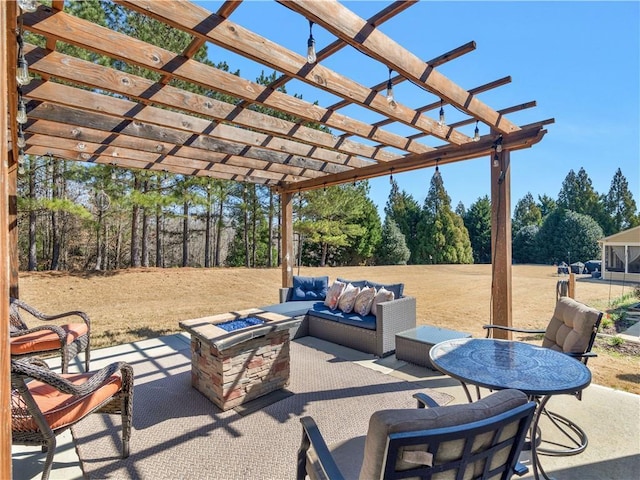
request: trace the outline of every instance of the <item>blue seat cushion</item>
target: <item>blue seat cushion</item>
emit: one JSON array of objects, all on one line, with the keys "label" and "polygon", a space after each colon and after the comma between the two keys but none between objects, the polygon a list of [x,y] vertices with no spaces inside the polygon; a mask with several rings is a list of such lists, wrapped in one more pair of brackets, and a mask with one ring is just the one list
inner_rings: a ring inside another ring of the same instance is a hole
[{"label": "blue seat cushion", "polygon": [[350,325],[371,330],[376,330],[376,317],[372,315],[361,316],[356,313],[345,313],[339,310],[332,310],[323,304],[325,303],[317,302],[311,309],[309,313],[317,317]]},{"label": "blue seat cushion", "polygon": [[328,289],[328,276],[316,277],[311,277],[293,276],[293,290],[291,298],[291,301],[297,301],[312,300],[316,301],[325,299]]},{"label": "blue seat cushion", "polygon": [[319,301],[307,300],[305,301],[291,301],[260,307],[260,309],[265,311],[279,314],[291,317],[296,317],[306,315],[309,310],[313,308],[315,304],[323,305],[323,302]]}]

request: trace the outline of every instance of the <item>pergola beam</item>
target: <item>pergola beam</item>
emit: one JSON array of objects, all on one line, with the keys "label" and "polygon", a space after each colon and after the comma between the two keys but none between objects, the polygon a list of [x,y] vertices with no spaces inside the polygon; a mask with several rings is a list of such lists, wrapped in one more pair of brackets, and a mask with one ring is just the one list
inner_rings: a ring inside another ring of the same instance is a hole
[{"label": "pergola beam", "polygon": [[[355,48],[385,64],[403,76],[485,123],[501,133],[506,134],[518,131],[518,127],[440,73],[377,29],[373,28],[354,13],[334,0],[318,2],[299,0],[276,0],[280,3],[320,25]],[[441,127],[442,131],[446,132],[448,128]]]}]

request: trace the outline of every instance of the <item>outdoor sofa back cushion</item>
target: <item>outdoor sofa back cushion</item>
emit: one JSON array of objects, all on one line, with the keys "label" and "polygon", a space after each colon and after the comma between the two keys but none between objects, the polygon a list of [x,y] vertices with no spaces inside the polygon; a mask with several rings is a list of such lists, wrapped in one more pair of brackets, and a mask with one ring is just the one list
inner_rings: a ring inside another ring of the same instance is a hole
[{"label": "outdoor sofa back cushion", "polygon": [[[359,479],[368,479],[379,478],[387,446],[387,436],[392,433],[405,432],[451,427],[482,420],[508,411],[528,402],[526,395],[519,390],[507,389],[496,392],[473,403],[422,409],[398,409],[377,411],[371,416],[365,443],[364,457]],[[440,459],[434,459],[436,463],[446,462],[462,452],[460,440],[450,445],[444,443],[438,451]],[[396,465],[399,470],[406,470],[418,466],[409,459],[415,458],[417,454],[411,455],[411,447],[405,447],[400,454],[401,458]],[[501,440],[506,440],[517,433],[517,425],[509,425],[501,432]],[[474,465],[474,478],[480,478],[482,465]],[[483,447],[474,443],[474,449]],[[414,450],[420,451],[421,446],[417,445]]]},{"label": "outdoor sofa back cushion", "polygon": [[401,298],[403,295],[404,283],[390,284],[383,284],[374,282],[367,280],[360,280],[354,281],[343,279],[338,276],[337,280],[346,283],[351,283],[352,285],[361,289],[365,287],[369,287],[374,288],[378,291],[383,287],[387,290],[394,292],[394,298],[397,299]]},{"label": "outdoor sofa back cushion", "polygon": [[593,329],[600,315],[599,311],[576,301],[569,297],[561,297],[556,304],[553,316],[546,329],[543,341],[542,346],[548,348],[558,351],[568,353],[584,353],[588,347]]},{"label": "outdoor sofa back cushion", "polygon": [[293,276],[293,291],[291,299],[292,301],[313,300],[324,300],[328,290],[328,276],[316,277]]}]

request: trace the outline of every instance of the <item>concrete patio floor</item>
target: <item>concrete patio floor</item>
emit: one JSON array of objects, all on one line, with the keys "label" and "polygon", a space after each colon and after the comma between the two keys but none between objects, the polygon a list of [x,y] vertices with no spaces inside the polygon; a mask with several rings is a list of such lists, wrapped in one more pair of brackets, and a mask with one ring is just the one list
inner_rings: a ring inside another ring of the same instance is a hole
[{"label": "concrete patio floor", "polygon": [[[589,438],[589,444],[585,452],[579,455],[567,457],[541,456],[541,462],[548,474],[558,479],[577,480],[628,480],[636,479],[640,469],[640,396],[614,390],[597,385],[591,385],[584,391],[581,403],[571,396],[562,396],[552,399],[549,405],[552,410],[571,418],[585,430]],[[330,348],[335,356],[404,380],[421,382],[427,388],[436,389],[454,396],[454,403],[465,403],[466,399],[462,388],[456,381],[427,369],[398,360],[393,356],[381,359],[347,348],[324,342],[324,346]],[[124,361],[134,364],[141,361],[151,361],[168,353],[189,350],[189,337],[184,333],[92,351],[92,370],[96,370],[114,361]],[[67,432],[59,437],[50,479],[80,479],[84,478],[71,433]],[[14,446],[12,450],[13,476],[15,480],[40,479],[45,455],[38,448]],[[520,460],[530,466],[529,453],[524,452]],[[528,474],[519,478],[530,479],[534,476],[531,468]],[[295,473],[295,459],[292,458],[291,479]],[[48,363],[53,367],[58,367],[53,360]],[[77,369],[80,363],[71,368]]]}]

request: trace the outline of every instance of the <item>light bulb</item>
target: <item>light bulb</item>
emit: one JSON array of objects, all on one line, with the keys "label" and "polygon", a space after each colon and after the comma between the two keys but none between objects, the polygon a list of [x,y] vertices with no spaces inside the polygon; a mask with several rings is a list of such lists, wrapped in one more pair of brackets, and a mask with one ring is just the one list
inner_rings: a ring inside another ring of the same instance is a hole
[{"label": "light bulb", "polygon": [[28,67],[28,63],[22,53],[18,58],[17,63],[16,78],[17,82],[20,86],[24,86],[29,84],[31,80],[29,73]]},{"label": "light bulb", "polygon": [[442,127],[445,125],[445,113],[443,107],[441,106],[439,113],[439,118],[438,125]]},{"label": "light bulb", "polygon": [[317,60],[315,48],[315,41],[312,36],[310,36],[307,43],[307,62],[310,64],[315,64]]},{"label": "light bulb", "polygon": [[21,149],[25,147],[26,147],[26,140],[23,134],[21,133],[20,133],[17,138],[16,146],[17,144],[18,148],[22,148]]},{"label": "light bulb", "polygon": [[36,0],[17,0],[17,2],[21,10],[26,13],[31,13],[36,11],[38,7],[39,2]]},{"label": "light bulb", "polygon": [[496,152],[502,152],[502,144],[500,143],[498,143],[496,147]]},{"label": "light bulb", "polygon": [[111,178],[112,180],[116,180],[117,176],[115,169],[111,172]]},{"label": "light bulb", "polygon": [[386,98],[388,103],[391,107],[395,107],[396,103],[394,99],[394,97],[392,85],[390,80],[387,85],[387,87]]},{"label": "light bulb", "polygon": [[315,41],[312,35],[313,22],[309,19],[309,36],[307,44],[307,62],[310,64],[315,64],[317,60],[315,48]]},{"label": "light bulb", "polygon": [[474,132],[473,140],[474,142],[478,142],[480,139],[479,129],[478,125],[478,121],[476,121],[476,126]]},{"label": "light bulb", "polygon": [[21,165],[19,165],[18,170],[19,171],[17,171],[19,175],[23,175],[25,174],[25,170],[23,166]]},{"label": "light bulb", "polygon": [[26,157],[26,156],[23,150],[21,149],[19,150],[19,154],[17,160],[17,161],[19,165],[23,165],[25,161]]},{"label": "light bulb", "polygon": [[22,97],[19,101],[18,108],[16,116],[16,121],[20,124],[26,124],[28,120],[26,109],[26,105]]},{"label": "light bulb", "polygon": [[495,154],[493,158],[493,167],[498,167],[499,165],[499,158],[497,154]]}]

